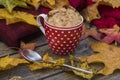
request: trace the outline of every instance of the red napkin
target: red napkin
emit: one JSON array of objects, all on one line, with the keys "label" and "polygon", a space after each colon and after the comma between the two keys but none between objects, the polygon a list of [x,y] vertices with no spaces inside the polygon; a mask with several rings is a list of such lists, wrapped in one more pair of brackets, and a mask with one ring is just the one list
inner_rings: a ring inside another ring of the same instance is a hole
[{"label": "red napkin", "polygon": [[103,5],[99,5],[98,8],[98,10],[101,16],[101,19],[96,19],[92,21],[92,24],[96,26],[98,28],[111,28],[116,24],[120,26],[120,8],[113,8],[110,6]]}]

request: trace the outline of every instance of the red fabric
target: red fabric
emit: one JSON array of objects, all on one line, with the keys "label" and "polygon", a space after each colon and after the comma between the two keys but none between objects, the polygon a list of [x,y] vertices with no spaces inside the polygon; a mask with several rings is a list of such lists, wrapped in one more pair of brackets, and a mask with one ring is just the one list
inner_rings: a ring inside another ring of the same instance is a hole
[{"label": "red fabric", "polygon": [[109,6],[103,5],[99,5],[98,8],[98,10],[101,16],[101,19],[96,19],[92,21],[93,25],[94,25],[98,28],[111,28],[116,24],[118,24],[120,27],[120,8],[113,8]]}]

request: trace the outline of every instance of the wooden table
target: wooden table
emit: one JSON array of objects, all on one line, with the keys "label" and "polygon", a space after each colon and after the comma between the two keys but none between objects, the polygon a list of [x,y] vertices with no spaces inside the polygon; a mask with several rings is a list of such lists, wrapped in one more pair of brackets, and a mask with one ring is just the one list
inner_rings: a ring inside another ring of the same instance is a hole
[{"label": "wooden table", "polygon": [[[61,69],[54,70],[48,69],[43,70],[31,71],[27,66],[23,65],[19,66],[18,66],[9,70],[4,71],[0,71],[0,80],[7,80],[14,76],[20,76],[24,79],[22,80],[88,80],[83,78],[79,76],[78,76],[71,72],[67,72]],[[60,56],[53,54],[52,53],[52,52],[44,36],[41,34],[40,36],[32,40],[31,42],[37,42],[38,44],[36,48],[36,51],[40,53],[42,55],[46,53],[47,52],[53,57],[60,57]],[[90,55],[92,52],[92,50],[91,50],[89,45],[87,44],[87,40],[83,40],[85,41],[81,41],[79,44],[79,45],[74,54],[74,56],[85,55]],[[120,80],[120,71],[118,70],[116,70],[112,75],[108,76],[99,75],[94,77],[92,80]],[[12,56],[18,56],[18,55],[14,50],[10,49],[8,51],[4,52],[5,51],[0,51],[0,57],[3,57],[7,55],[8,54],[10,54]],[[4,43],[0,42],[0,50],[4,50],[4,49],[8,48]]]}]

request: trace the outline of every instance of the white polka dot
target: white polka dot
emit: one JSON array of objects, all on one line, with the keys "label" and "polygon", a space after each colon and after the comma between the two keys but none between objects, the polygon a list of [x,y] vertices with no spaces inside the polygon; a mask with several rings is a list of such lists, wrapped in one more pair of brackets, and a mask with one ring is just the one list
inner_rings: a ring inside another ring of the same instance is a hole
[{"label": "white polka dot", "polygon": [[69,30],[68,33],[71,33]]},{"label": "white polka dot", "polygon": [[61,49],[59,46],[58,49]]},{"label": "white polka dot", "polygon": [[56,52],[59,52],[59,50],[56,50]]},{"label": "white polka dot", "polygon": [[64,33],[64,31],[60,32],[63,33]]},{"label": "white polka dot", "polygon": [[55,45],[58,45],[56,42]]},{"label": "white polka dot", "polygon": [[60,41],[57,41],[57,43],[60,43]]},{"label": "white polka dot", "polygon": [[52,31],[52,29],[49,30]]},{"label": "white polka dot", "polygon": [[69,52],[67,49],[66,52]]},{"label": "white polka dot", "polygon": [[61,52],[64,52],[62,49]]},{"label": "white polka dot", "polygon": [[54,35],[54,33],[51,34]]},{"label": "white polka dot", "polygon": [[63,40],[63,38],[60,39]]},{"label": "white polka dot", "polygon": [[60,36],[60,34],[56,35],[59,36]]},{"label": "white polka dot", "polygon": [[64,37],[67,37],[67,35],[64,35]]},{"label": "white polka dot", "polygon": [[66,41],[63,41],[63,43],[66,43]]},{"label": "white polka dot", "polygon": [[59,45],[62,46],[63,46],[63,44]]},{"label": "white polka dot", "polygon": [[52,47],[55,48],[55,46]]},{"label": "white polka dot", "polygon": [[54,38],[57,39],[57,37]]},{"label": "white polka dot", "polygon": [[74,41],[77,42],[77,40]]},{"label": "white polka dot", "polygon": [[57,33],[59,31],[54,31]]},{"label": "white polka dot", "polygon": [[67,44],[66,46],[68,47],[70,45]]},{"label": "white polka dot", "polygon": [[67,48],[70,49],[71,49],[71,47]]},{"label": "white polka dot", "polygon": [[76,30],[73,31],[76,32]]},{"label": "white polka dot", "polygon": [[73,43],[72,46],[74,45]]},{"label": "white polka dot", "polygon": [[69,41],[69,43],[72,43],[72,41]]},{"label": "white polka dot", "polygon": [[55,42],[55,40],[53,39],[50,41]]},{"label": "white polka dot", "polygon": [[73,34],[69,35],[72,36],[73,36]]},{"label": "white polka dot", "polygon": [[65,50],[67,48],[64,47],[63,49]]},{"label": "white polka dot", "polygon": [[70,38],[67,38],[67,40],[70,40]]},{"label": "white polka dot", "polygon": [[76,37],[73,37],[73,39],[76,39]]},{"label": "white polka dot", "polygon": [[79,33],[76,33],[76,35],[79,35]]},{"label": "white polka dot", "polygon": [[51,34],[50,37],[52,37]]}]

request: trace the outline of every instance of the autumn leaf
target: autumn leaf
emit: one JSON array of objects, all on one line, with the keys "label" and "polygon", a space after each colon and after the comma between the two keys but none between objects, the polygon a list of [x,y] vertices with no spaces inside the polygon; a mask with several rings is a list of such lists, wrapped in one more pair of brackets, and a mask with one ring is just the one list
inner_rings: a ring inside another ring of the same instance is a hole
[{"label": "autumn leaf", "polygon": [[114,25],[113,28],[103,29],[98,30],[100,31],[100,32],[105,34],[106,35],[101,41],[105,42],[109,44],[113,42],[114,41],[119,44],[120,44],[120,29],[118,25]]},{"label": "autumn leaf", "polygon": [[30,63],[24,59],[14,58],[12,58],[8,56],[7,56],[3,58],[0,58],[0,71],[3,70],[5,70],[10,69],[19,65],[19,64],[28,63]]},{"label": "autumn leaf", "polygon": [[[99,70],[97,74],[109,75],[113,73],[116,69],[120,69],[120,61],[119,63],[120,57],[119,58],[120,54],[120,48],[114,45],[109,45],[105,43],[99,42],[90,42],[91,47],[93,50],[94,51],[98,53],[94,54],[90,55],[92,56],[86,56],[86,59],[89,64],[92,63],[103,63],[104,65],[104,67],[100,70]],[[81,59],[83,58],[78,58]]]},{"label": "autumn leaf", "polygon": [[120,0],[98,0],[100,4],[108,5],[113,7],[114,8],[119,8],[120,6]]},{"label": "autumn leaf", "polygon": [[97,40],[100,40],[101,34],[96,30],[98,29],[92,28],[87,28],[84,24],[82,28],[82,33],[81,40],[84,39],[88,37],[92,37]]},{"label": "autumn leaf", "polygon": [[82,11],[82,14],[86,21],[89,22],[90,22],[94,19],[100,19],[101,17],[97,8],[98,4],[99,5],[97,1],[96,3],[89,6]]},{"label": "autumn leaf", "polygon": [[12,24],[18,22],[25,22],[32,25],[37,26],[38,26],[34,15],[24,12],[16,11],[12,11],[14,12],[10,13],[4,9],[0,9],[0,19],[6,19],[6,23],[8,24]]},{"label": "autumn leaf", "polygon": [[27,49],[34,50],[36,46],[36,43],[27,43],[21,42],[20,47],[20,49]]},{"label": "autumn leaf", "polygon": [[40,1],[42,0],[24,0],[25,2],[35,7],[36,11],[39,7],[40,5]]},{"label": "autumn leaf", "polygon": [[9,12],[11,13],[13,9],[17,6],[27,8],[28,7],[26,3],[24,1],[20,0],[0,0],[0,5],[4,6],[8,11]]},{"label": "autumn leaf", "polygon": [[40,3],[41,5],[52,9],[60,8],[66,6],[70,5],[69,4],[69,1],[67,0],[47,0],[47,3],[46,0],[41,0]]},{"label": "autumn leaf", "polygon": [[41,62],[36,62],[32,64],[28,65],[31,71],[32,70],[44,69],[48,68],[46,69],[51,68],[53,69],[60,68],[61,65],[65,63],[65,59],[64,58],[60,58],[55,60],[50,56],[47,54],[46,53],[43,57],[43,60],[48,61],[46,60],[50,61],[48,60],[53,60],[57,63],[49,63],[45,62],[39,63]]}]

